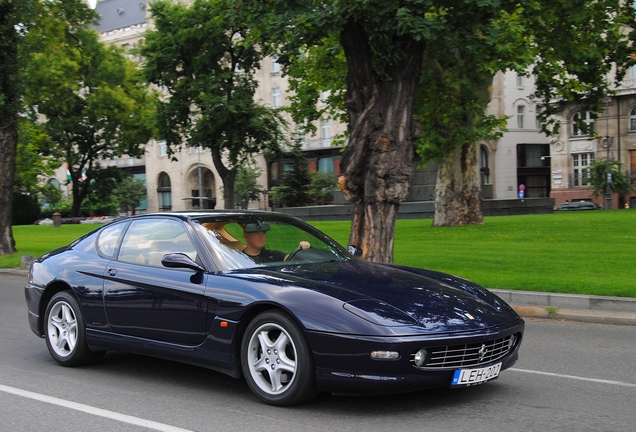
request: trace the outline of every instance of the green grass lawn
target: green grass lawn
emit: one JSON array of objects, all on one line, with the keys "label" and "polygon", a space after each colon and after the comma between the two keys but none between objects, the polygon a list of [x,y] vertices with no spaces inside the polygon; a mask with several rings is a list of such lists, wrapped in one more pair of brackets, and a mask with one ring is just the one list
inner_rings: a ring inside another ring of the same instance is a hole
[{"label": "green grass lawn", "polygon": [[[636,297],[636,210],[566,212],[544,215],[486,217],[484,225],[446,228],[431,228],[432,220],[401,220],[397,222],[394,250],[394,260],[398,264],[434,269],[467,278],[489,288],[499,288],[615,296]],[[19,254],[0,257],[0,267],[8,268],[20,266],[20,254],[39,255],[69,242],[97,226],[91,225],[64,225],[58,229],[48,226],[14,226],[13,230]],[[348,243],[350,222],[311,222],[343,245]]]},{"label": "green grass lawn", "polygon": [[[469,279],[489,288],[497,288],[613,296],[636,297],[636,211],[617,210],[611,211],[566,212],[545,215],[486,217],[484,225],[443,228],[432,228],[432,220],[401,220],[397,222],[394,250],[394,263],[438,270]],[[327,233],[342,244],[347,244],[350,222],[314,222],[313,225]]]}]

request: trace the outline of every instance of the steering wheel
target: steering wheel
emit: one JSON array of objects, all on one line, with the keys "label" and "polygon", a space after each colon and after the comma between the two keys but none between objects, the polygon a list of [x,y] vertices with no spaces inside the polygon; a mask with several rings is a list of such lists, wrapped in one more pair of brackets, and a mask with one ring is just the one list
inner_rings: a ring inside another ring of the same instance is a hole
[{"label": "steering wheel", "polygon": [[301,246],[299,246],[293,250],[288,256],[287,261],[292,261],[297,254],[302,250],[303,250]]}]

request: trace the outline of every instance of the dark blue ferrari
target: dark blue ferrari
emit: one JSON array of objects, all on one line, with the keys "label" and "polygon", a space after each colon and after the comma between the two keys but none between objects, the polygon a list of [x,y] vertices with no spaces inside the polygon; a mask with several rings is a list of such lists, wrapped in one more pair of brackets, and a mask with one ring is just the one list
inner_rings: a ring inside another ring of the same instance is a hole
[{"label": "dark blue ferrari", "polygon": [[321,391],[341,394],[402,392],[444,386],[461,387],[485,383],[516,363],[525,323],[504,301],[480,286],[455,276],[423,269],[361,261],[329,237],[300,220],[279,213],[246,211],[218,211],[214,212],[148,214],[117,221],[89,233],[69,245],[41,256],[34,263],[25,289],[29,322],[34,334],[44,338],[51,356],[62,366],[75,366],[97,361],[110,349],[181,361],[216,370],[237,378],[244,376],[250,388],[262,400],[273,405],[290,405],[310,400]]}]

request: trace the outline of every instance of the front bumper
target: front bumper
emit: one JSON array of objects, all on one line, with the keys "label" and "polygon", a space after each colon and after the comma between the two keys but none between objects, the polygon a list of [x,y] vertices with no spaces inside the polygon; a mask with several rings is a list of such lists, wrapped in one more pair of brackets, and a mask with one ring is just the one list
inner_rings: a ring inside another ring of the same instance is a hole
[{"label": "front bumper", "polygon": [[[396,393],[429,388],[450,386],[455,368],[417,368],[411,362],[411,355],[421,348],[426,348],[453,345],[482,343],[512,335],[518,336],[515,345],[503,356],[493,361],[486,362],[474,367],[483,367],[502,362],[502,370],[512,367],[517,360],[525,324],[520,318],[513,322],[484,330],[471,332],[399,337],[376,337],[328,334],[315,332],[307,332],[309,343],[313,350],[316,369],[316,382],[320,390],[335,393],[353,394],[360,393]],[[400,355],[397,360],[372,360],[369,354],[373,351],[397,351]]]}]

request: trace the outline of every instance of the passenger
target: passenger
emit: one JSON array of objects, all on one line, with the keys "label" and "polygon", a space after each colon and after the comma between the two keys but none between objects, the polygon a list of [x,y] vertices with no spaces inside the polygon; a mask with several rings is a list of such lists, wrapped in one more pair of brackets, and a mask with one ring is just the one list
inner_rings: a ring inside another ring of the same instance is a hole
[{"label": "passenger", "polygon": [[[268,222],[256,221],[258,222],[246,224],[244,230],[244,237],[246,241],[246,246],[242,253],[246,255],[257,264],[286,261],[290,255],[284,252],[276,250],[269,250],[264,247],[266,242],[266,234],[271,228]],[[299,248],[306,249],[310,248],[310,243],[306,241],[300,241]]]}]

